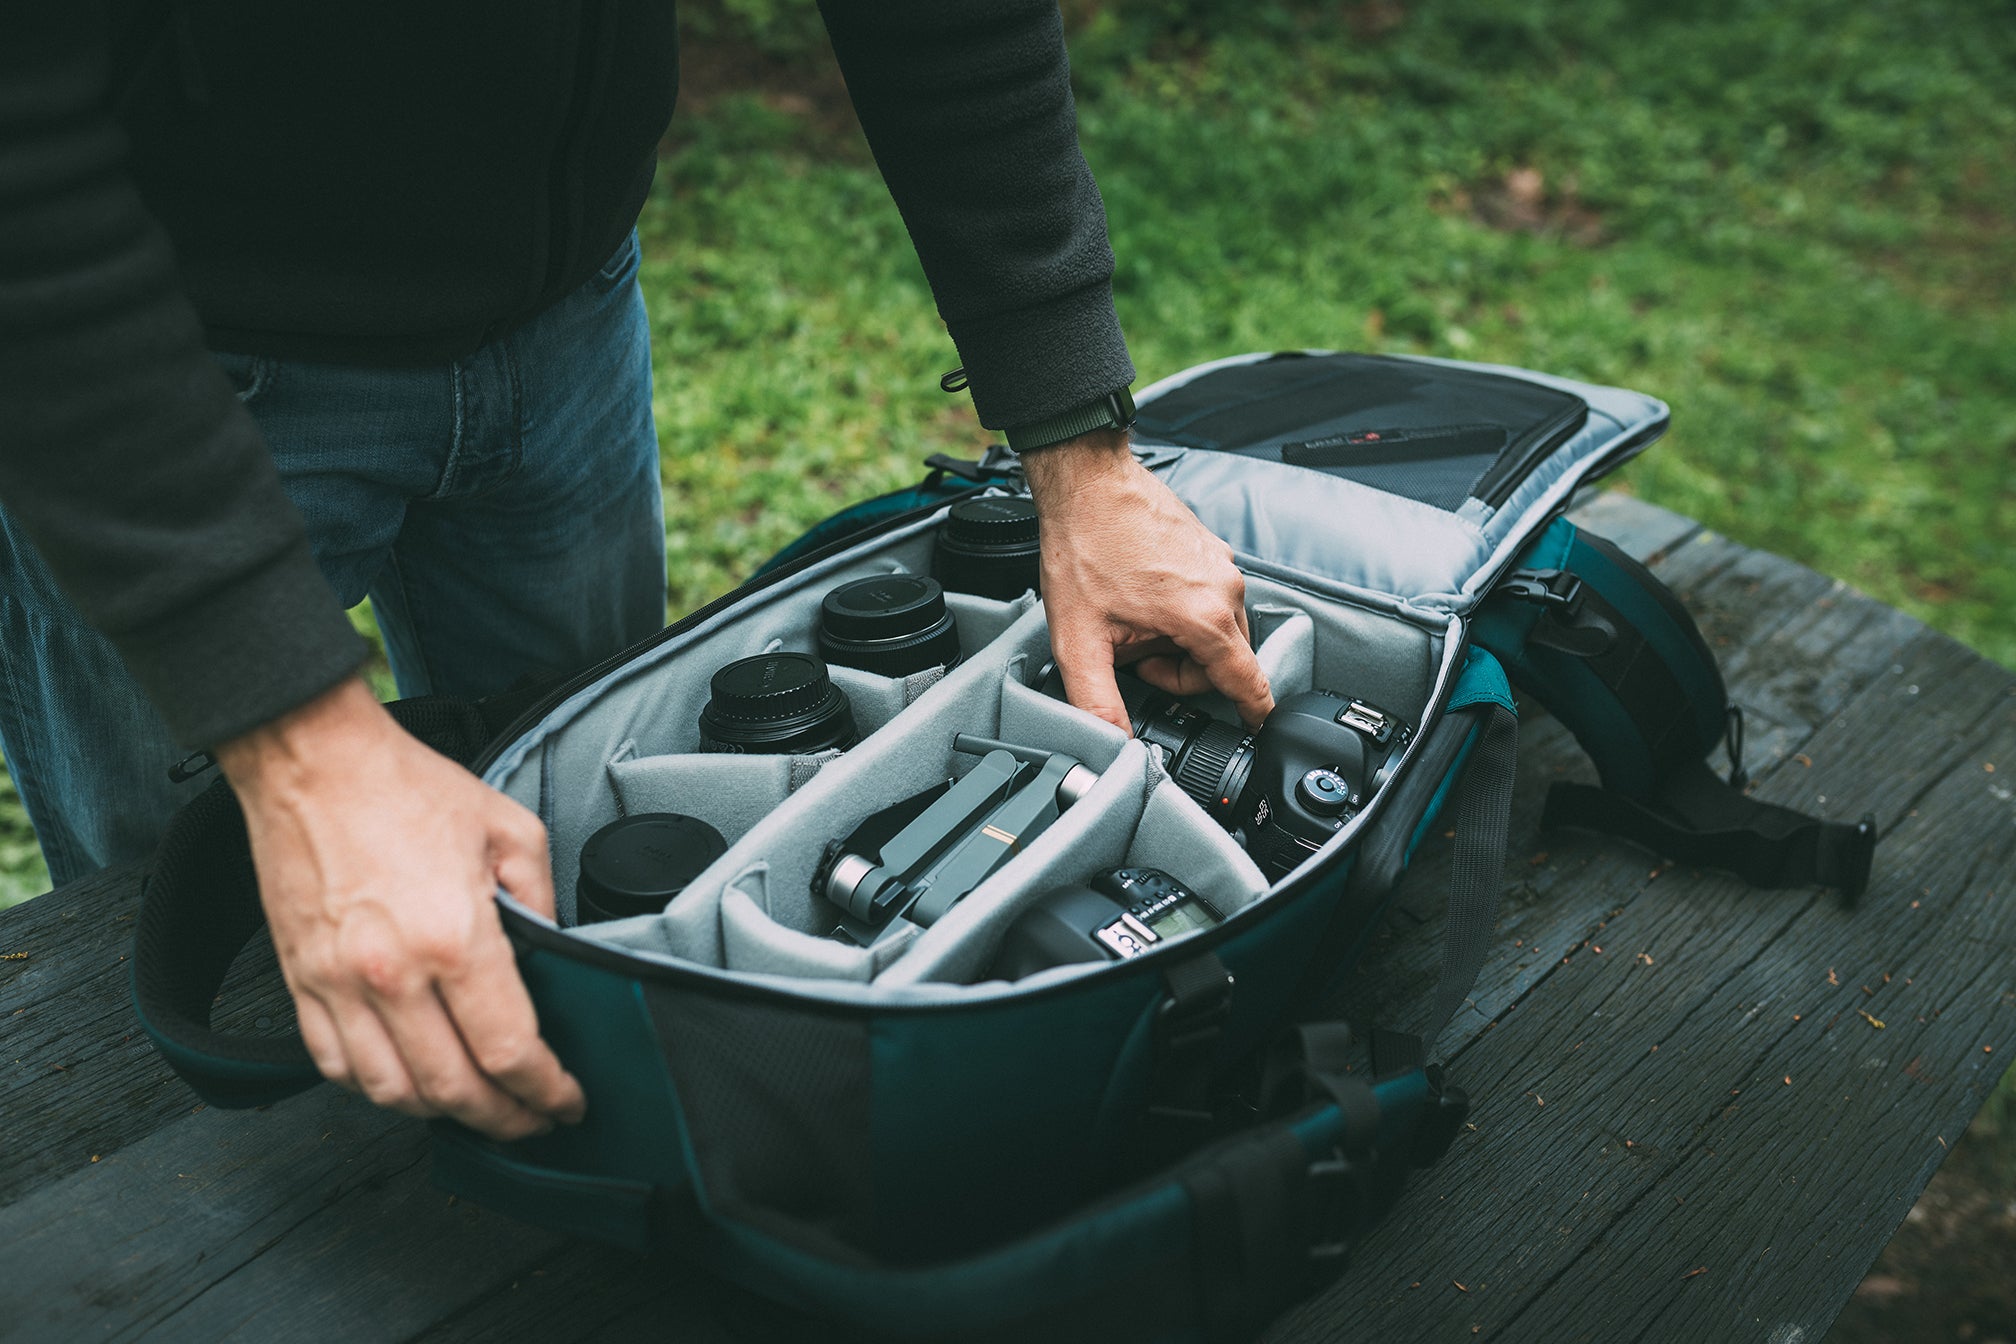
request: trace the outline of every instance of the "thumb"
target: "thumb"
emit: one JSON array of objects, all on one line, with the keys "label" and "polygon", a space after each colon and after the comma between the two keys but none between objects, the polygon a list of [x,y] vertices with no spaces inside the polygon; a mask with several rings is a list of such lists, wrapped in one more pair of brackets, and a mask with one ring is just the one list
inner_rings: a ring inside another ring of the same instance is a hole
[{"label": "thumb", "polygon": [[1131,736],[1131,718],[1119,691],[1116,678],[1112,643],[1076,622],[1066,628],[1052,628],[1052,652],[1063,680],[1067,699],[1073,705],[1119,728]]}]

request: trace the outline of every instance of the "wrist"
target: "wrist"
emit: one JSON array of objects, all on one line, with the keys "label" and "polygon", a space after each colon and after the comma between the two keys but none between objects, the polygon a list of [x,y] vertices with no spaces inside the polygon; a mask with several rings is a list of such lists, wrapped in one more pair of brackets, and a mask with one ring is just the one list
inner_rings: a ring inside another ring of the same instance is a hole
[{"label": "wrist", "polygon": [[1102,429],[1020,455],[1020,463],[1039,513],[1058,507],[1103,485],[1126,480],[1140,469],[1130,450],[1126,430]]},{"label": "wrist", "polygon": [[222,772],[241,796],[303,787],[335,763],[344,762],[370,743],[391,720],[361,678],[353,676],[276,718],[216,747],[213,753]]}]

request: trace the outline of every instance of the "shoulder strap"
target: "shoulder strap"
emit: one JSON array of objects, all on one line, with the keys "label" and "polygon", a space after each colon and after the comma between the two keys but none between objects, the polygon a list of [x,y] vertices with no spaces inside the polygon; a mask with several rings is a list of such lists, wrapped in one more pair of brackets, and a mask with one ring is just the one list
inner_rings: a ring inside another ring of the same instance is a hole
[{"label": "shoulder strap", "polygon": [[[1558,783],[1550,789],[1543,824],[1579,826],[1621,836],[1683,862],[1725,869],[1760,887],[1829,886],[1851,901],[1866,887],[1877,835],[1873,815],[1853,824],[1829,822],[1745,796],[1740,711],[1730,703],[1713,656],[1690,615],[1663,583],[1615,545],[1561,518],[1539,535],[1485,602],[1472,637],[1501,658],[1514,681],[1571,729],[1597,768],[1602,787]],[[1705,758],[1726,739],[1732,767],[1727,779],[1714,774]]]}]

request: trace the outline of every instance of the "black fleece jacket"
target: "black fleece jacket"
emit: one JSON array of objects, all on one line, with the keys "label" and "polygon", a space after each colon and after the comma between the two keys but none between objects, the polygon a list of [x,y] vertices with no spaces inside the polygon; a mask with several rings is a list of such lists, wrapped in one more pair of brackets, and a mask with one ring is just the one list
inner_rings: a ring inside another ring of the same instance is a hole
[{"label": "black fleece jacket", "polygon": [[[592,275],[636,220],[677,88],[676,28],[671,0],[372,0],[341,6],[262,5],[235,0],[0,5],[0,493],[81,611],[113,640],[179,741],[207,746],[266,722],[354,670],[362,650],[315,564],[256,428],[207,354],[210,348],[370,364],[445,361],[526,320]],[[1078,148],[1060,23],[1052,0],[821,0],[821,9],[873,151],[908,226],[988,427],[1040,420],[1133,379],[1112,306],[1104,209]]]}]

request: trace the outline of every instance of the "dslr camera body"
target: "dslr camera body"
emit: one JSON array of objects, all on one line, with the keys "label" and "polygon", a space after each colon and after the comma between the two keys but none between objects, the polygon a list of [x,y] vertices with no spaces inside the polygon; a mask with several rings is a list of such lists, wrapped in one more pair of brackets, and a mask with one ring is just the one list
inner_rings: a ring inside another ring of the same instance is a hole
[{"label": "dslr camera body", "polygon": [[[1164,749],[1172,779],[1228,831],[1242,832],[1247,849],[1268,879],[1277,880],[1318,850],[1360,810],[1412,739],[1413,727],[1387,711],[1358,698],[1317,689],[1283,696],[1259,731],[1225,723],[1124,673],[1119,682],[1137,737]],[[1060,697],[1061,681],[1049,679]]]},{"label": "dslr camera body", "polygon": [[1325,691],[1308,691],[1284,697],[1252,738],[1252,776],[1234,824],[1246,832],[1248,851],[1270,880],[1282,877],[1313,854],[1359,812],[1411,739],[1412,729],[1396,717],[1362,700]]}]

